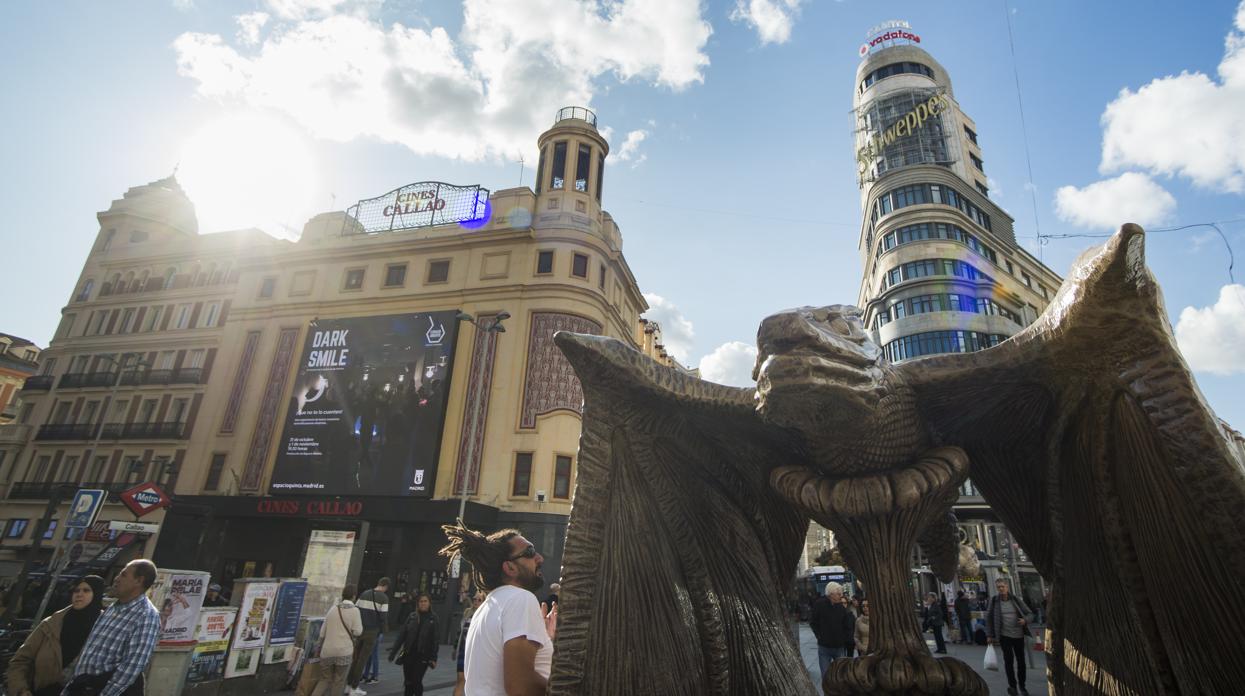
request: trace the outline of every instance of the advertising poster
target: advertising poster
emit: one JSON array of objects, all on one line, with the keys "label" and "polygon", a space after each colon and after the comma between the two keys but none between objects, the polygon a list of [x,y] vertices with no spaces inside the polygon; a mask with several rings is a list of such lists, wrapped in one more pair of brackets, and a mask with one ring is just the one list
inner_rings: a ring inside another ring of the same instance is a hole
[{"label": "advertising poster", "polygon": [[159,612],[161,628],[159,646],[189,645],[195,643],[195,633],[209,577],[207,572],[160,569],[156,581],[148,592],[149,597]]},{"label": "advertising poster", "polygon": [[[233,652],[262,648],[265,643],[271,620],[278,585],[277,581],[240,581],[234,585],[244,584],[244,593],[239,608],[239,612],[234,633],[232,648]],[[231,654],[230,663],[234,667],[234,658]]]},{"label": "advertising poster", "polygon": [[225,678],[253,675],[257,672],[263,648],[250,649],[234,650],[229,653],[225,671]]},{"label": "advertising poster", "polygon": [[456,311],[451,311],[321,320],[309,329],[289,403],[270,488],[273,494],[432,496],[457,332]]},{"label": "advertising poster", "polygon": [[195,683],[220,679],[224,674],[229,642],[238,608],[227,608],[209,608],[201,610],[197,631],[197,643],[191,655],[191,660],[187,675],[187,683]]},{"label": "advertising poster", "polygon": [[289,645],[294,643],[308,585],[305,580],[290,580],[281,582],[278,589],[268,642],[269,646]]}]

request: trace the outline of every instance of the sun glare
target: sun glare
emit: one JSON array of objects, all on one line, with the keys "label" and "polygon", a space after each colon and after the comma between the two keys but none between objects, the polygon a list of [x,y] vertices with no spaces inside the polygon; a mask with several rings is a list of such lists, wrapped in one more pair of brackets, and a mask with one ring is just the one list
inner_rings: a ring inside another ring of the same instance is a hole
[{"label": "sun glare", "polygon": [[201,232],[213,232],[252,227],[257,227],[277,237],[293,238],[299,235],[305,222],[315,212],[312,199],[315,176],[313,158],[302,136],[275,119],[256,115],[235,115],[208,124],[189,139],[183,149],[177,178],[195,205]]}]

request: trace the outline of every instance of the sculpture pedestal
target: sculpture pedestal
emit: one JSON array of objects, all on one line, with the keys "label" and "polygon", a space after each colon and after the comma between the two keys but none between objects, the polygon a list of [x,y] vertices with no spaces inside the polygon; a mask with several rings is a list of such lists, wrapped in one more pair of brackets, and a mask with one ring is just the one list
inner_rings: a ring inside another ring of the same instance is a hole
[{"label": "sculpture pedestal", "polygon": [[989,692],[983,680],[964,663],[953,658],[934,659],[930,654],[918,626],[909,588],[911,548],[927,525],[945,511],[968,472],[968,457],[959,448],[938,448],[925,454],[911,466],[879,474],[831,480],[806,467],[781,467],[770,476],[774,487],[791,500],[799,502],[816,521],[832,530],[851,566],[864,585],[870,608],[870,655],[834,660],[822,684],[826,695],[888,694],[984,696]]}]

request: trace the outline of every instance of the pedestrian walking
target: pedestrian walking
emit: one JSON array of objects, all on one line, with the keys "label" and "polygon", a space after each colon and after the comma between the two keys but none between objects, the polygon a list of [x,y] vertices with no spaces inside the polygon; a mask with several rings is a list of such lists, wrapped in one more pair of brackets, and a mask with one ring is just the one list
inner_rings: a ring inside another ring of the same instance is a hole
[{"label": "pedestrian walking", "polygon": [[66,696],[143,696],[145,689],[143,674],[155,649],[160,629],[160,614],[144,594],[156,581],[157,568],[150,560],[140,559],[129,562],[114,580],[111,591],[117,602],[101,613],[95,622],[80,652],[72,677],[62,693]]},{"label": "pedestrian walking", "polygon": [[957,620],[957,624],[959,629],[959,643],[971,644],[973,640],[972,634],[971,603],[964,590],[957,591],[957,597],[953,605]]},{"label": "pedestrian walking", "polygon": [[1005,579],[1000,578],[996,583],[997,595],[991,599],[987,610],[986,623],[987,641],[992,644],[998,643],[1003,654],[1005,671],[1009,685],[1008,692],[1009,696],[1028,695],[1025,685],[1026,669],[1025,636],[1030,635],[1028,625],[1032,620],[1032,613],[1019,597],[1010,592],[1010,583]]},{"label": "pedestrian walking", "polygon": [[846,649],[852,639],[854,628],[853,617],[842,603],[843,586],[836,582],[829,582],[825,590],[825,597],[818,599],[813,608],[809,623],[817,639],[820,674],[823,681],[832,661],[845,656]]},{"label": "pedestrian walking", "polygon": [[946,654],[947,652],[942,630],[945,622],[943,612],[936,593],[930,591],[927,595],[923,612],[923,631],[932,631],[935,637],[936,645],[935,654]]},{"label": "pedestrian walking", "polygon": [[6,677],[8,692],[11,696],[59,696],[63,688],[66,670],[71,670],[103,608],[102,601],[106,585],[102,577],[89,575],[78,580],[71,586],[71,605],[54,613],[42,621],[31,633],[10,660]]},{"label": "pedestrian walking", "polygon": [[423,696],[422,682],[427,669],[435,669],[438,653],[438,624],[436,615],[431,611],[431,599],[428,594],[419,593],[415,602],[417,608],[400,630],[389,656],[390,661],[402,665],[404,680],[404,696]]},{"label": "pedestrian walking", "polygon": [[860,608],[860,615],[856,620],[854,626],[854,632],[855,646],[861,657],[869,653],[869,603],[867,599],[862,599],[859,604]]},{"label": "pedestrian walking", "polygon": [[311,696],[341,696],[344,692],[349,671],[353,661],[356,643],[363,632],[363,628],[359,610],[351,600],[356,595],[356,585],[348,584],[343,588],[341,600],[327,611],[325,616],[320,641],[318,677]]},{"label": "pedestrian walking", "polygon": [[488,591],[487,598],[473,616],[465,645],[465,692],[467,696],[492,696],[505,693],[544,694],[550,673],[557,620],[556,606],[544,613],[534,594],[545,583],[542,572],[543,555],[515,529],[505,529],[486,536],[460,524],[442,526],[450,542],[439,552],[452,560],[457,557],[470,562],[475,585]]},{"label": "pedestrian walking", "polygon": [[373,589],[362,592],[354,603],[361,616],[363,630],[356,647],[347,681],[353,692],[360,692],[359,685],[367,673],[372,674],[369,683],[376,683],[379,670],[379,647],[387,620],[389,600],[387,594],[390,584],[389,577],[382,577]]}]

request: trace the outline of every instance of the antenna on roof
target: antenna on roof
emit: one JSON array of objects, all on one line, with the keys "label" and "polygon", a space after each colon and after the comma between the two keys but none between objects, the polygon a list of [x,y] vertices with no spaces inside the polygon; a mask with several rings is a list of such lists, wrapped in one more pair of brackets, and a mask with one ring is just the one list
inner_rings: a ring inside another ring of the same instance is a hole
[{"label": "antenna on roof", "polygon": [[518,162],[520,165],[520,169],[519,186],[522,186],[523,177],[525,161],[521,153],[520,152]]}]

